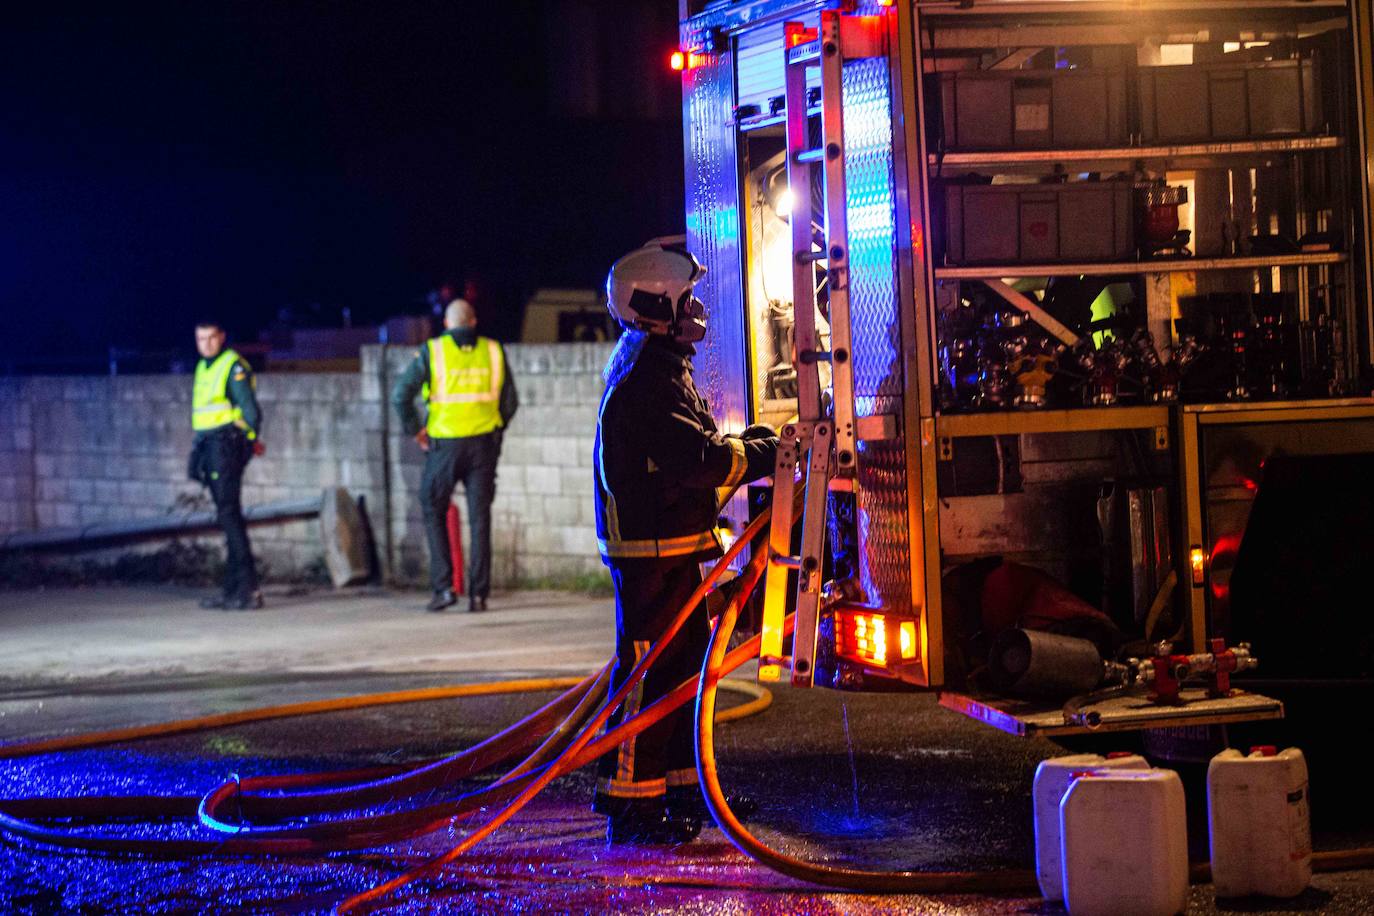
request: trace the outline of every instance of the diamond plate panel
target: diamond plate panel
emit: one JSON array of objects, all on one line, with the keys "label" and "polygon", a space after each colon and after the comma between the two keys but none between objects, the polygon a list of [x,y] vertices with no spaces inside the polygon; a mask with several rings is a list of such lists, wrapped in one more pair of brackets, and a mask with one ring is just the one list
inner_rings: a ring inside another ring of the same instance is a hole
[{"label": "diamond plate panel", "polygon": [[[849,238],[849,286],[856,417],[901,412],[904,387],[895,246],[896,228],[893,192],[892,122],[888,61],[882,57],[845,62],[843,71],[846,201]],[[858,449],[860,580],[869,598],[892,608],[908,608],[911,598],[907,468],[901,440],[890,442],[861,442]]]},{"label": "diamond plate panel", "polygon": [[697,290],[708,311],[708,329],[695,360],[697,386],[723,429],[740,430],[748,423],[745,321],[741,283],[742,277],[736,143],[731,117],[733,110],[732,54],[720,53],[701,66],[684,72],[684,133],[686,172],[686,223],[688,247],[709,270]]}]

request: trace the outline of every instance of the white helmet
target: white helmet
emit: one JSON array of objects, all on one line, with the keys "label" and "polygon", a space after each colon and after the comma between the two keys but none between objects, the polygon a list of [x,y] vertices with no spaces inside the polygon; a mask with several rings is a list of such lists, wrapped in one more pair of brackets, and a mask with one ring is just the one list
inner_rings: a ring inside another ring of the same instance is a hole
[{"label": "white helmet", "polygon": [[607,305],[613,317],[625,327],[668,336],[684,342],[697,342],[705,335],[705,306],[692,295],[694,285],[706,275],[706,269],[683,247],[670,240],[655,239],[615,261],[609,272],[606,283]]}]

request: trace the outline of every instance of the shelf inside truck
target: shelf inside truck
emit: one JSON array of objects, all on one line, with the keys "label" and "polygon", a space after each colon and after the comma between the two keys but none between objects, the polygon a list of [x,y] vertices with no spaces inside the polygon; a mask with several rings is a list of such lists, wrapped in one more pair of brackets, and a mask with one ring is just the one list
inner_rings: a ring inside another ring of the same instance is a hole
[{"label": "shelf inside truck", "polygon": [[937,437],[944,438],[1031,433],[1060,433],[1123,429],[1149,429],[1168,426],[1170,419],[1170,405],[1138,405],[1111,407],[993,411],[977,413],[939,415],[935,419]]},{"label": "shelf inside truck", "polygon": [[1299,137],[1132,146],[1068,149],[1037,149],[946,152],[942,155],[930,154],[927,159],[932,167],[990,166],[995,165],[1014,166],[1039,164],[1116,162],[1197,160],[1330,150],[1342,147],[1344,140],[1338,136],[1299,136]]},{"label": "shelf inside truck", "polygon": [[1284,712],[1282,702],[1237,688],[1229,698],[1209,699],[1204,688],[1183,688],[1184,705],[1175,707],[1154,705],[1143,695],[1117,697],[1084,707],[1101,715],[1101,725],[1093,729],[1064,723],[1061,704],[1036,702],[998,697],[981,697],[955,692],[939,692],[938,701],[944,707],[990,725],[1010,734],[1026,737],[1046,737],[1193,725],[1222,724],[1283,718]]},{"label": "shelf inside truck", "polygon": [[1021,277],[1079,276],[1107,276],[1121,274],[1152,274],[1216,270],[1259,269],[1278,267],[1317,266],[1344,263],[1348,255],[1341,251],[1260,256],[1174,258],[1115,262],[1055,263],[1032,264],[1027,263],[936,267],[934,273],[936,280],[952,280]]}]

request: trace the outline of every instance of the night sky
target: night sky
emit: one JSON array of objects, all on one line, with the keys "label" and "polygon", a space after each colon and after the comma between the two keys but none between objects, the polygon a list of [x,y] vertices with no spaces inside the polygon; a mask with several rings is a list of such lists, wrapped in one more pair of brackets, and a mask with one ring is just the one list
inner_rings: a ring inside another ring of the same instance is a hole
[{"label": "night sky", "polygon": [[665,60],[676,39],[676,2],[650,2],[627,24],[614,3],[595,0],[365,3],[257,1],[69,6],[0,19],[0,89],[5,115],[0,134],[0,371],[58,357],[99,362],[110,346],[150,349],[189,348],[192,321],[217,314],[239,338],[252,336],[287,306],[311,324],[336,325],[345,306],[356,324],[423,310],[423,295],[441,283],[479,274],[489,295],[482,314],[485,329],[508,339],[518,333],[518,305],[536,286],[597,286],[614,256],[654,235],[682,231],[680,90]]}]

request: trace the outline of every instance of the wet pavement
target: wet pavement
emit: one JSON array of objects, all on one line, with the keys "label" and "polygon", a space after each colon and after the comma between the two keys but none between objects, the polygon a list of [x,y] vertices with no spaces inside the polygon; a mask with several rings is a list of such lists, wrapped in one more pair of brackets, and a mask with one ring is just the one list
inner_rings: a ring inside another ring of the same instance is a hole
[{"label": "wet pavement", "polygon": [[[772,709],[717,730],[721,775],[727,791],[752,794],[762,805],[752,825],[764,839],[800,857],[869,868],[944,870],[1030,868],[1034,862],[1029,785],[1037,761],[1065,752],[1052,742],[1012,738],[939,708],[925,695],[859,695],[777,688]],[[1063,909],[1033,897],[856,895],[816,889],[773,873],[736,852],[713,827],[693,843],[675,848],[606,848],[601,819],[589,813],[592,776],[584,770],[559,781],[495,836],[437,876],[414,883],[389,902],[385,912],[526,913],[1055,913]],[[0,796],[205,793],[234,772],[242,776],[313,771],[424,759],[470,745],[540,705],[553,694],[523,694],[435,701],[273,721],[105,748],[0,761]],[[0,842],[0,913],[315,913],[443,852],[470,829],[462,825],[411,842],[364,852],[300,858],[154,858],[53,850],[22,842]],[[136,625],[124,637],[131,645],[100,650],[122,660],[93,677],[53,677],[47,660],[14,656],[0,695],[0,740],[8,741],[277,703],[492,678],[506,674],[462,653],[490,651],[488,643],[458,638],[446,649],[455,669],[407,669],[386,639],[409,645],[417,612],[368,631],[375,652],[390,659],[386,670],[291,668],[297,657],[284,648],[263,655],[271,663],[254,668],[251,654],[241,654],[233,671],[190,668],[154,675],[154,652],[140,657]],[[1374,913],[1374,871],[1318,875],[1313,888],[1296,901],[1215,901],[1208,885],[1194,887],[1188,912]],[[605,604],[538,609],[560,597],[545,597],[491,612],[483,628],[525,614],[562,622],[545,630],[566,648],[569,626],[594,628]],[[1340,792],[1313,783],[1314,814],[1331,824],[1317,832],[1317,848],[1374,844],[1374,830],[1334,815]],[[109,829],[129,835],[199,836],[200,827],[185,822],[154,825],[123,823]],[[517,656],[510,676],[570,673],[566,663],[542,670]],[[1205,855],[1205,828],[1195,815],[1190,839]],[[477,621],[464,615],[447,621],[463,633]],[[0,625],[5,625],[6,601],[15,593],[0,593]],[[1194,791],[1189,804],[1197,816],[1203,799]],[[321,597],[323,608],[353,599]]]}]

